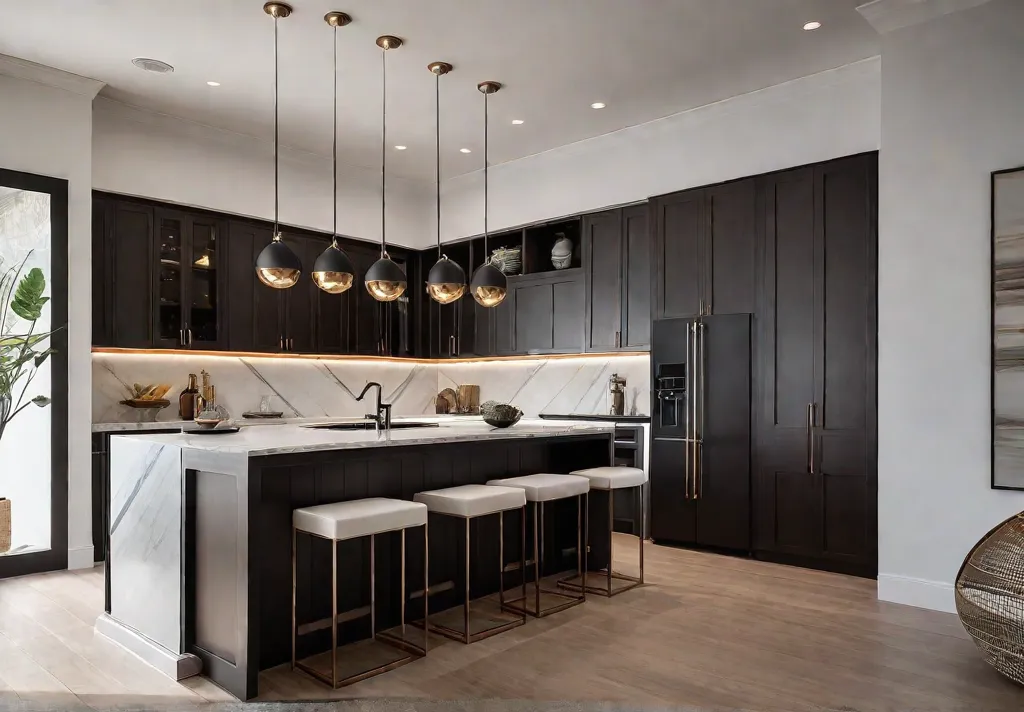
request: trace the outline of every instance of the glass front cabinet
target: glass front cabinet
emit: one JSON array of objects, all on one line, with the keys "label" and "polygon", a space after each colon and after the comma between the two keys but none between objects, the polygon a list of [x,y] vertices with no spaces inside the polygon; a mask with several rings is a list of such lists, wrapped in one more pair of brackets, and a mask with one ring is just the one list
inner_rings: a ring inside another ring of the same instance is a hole
[{"label": "glass front cabinet", "polygon": [[223,276],[222,262],[225,230],[222,222],[215,219],[168,210],[157,210],[155,224],[156,289],[155,340],[159,348],[221,349],[224,336],[221,303]]}]

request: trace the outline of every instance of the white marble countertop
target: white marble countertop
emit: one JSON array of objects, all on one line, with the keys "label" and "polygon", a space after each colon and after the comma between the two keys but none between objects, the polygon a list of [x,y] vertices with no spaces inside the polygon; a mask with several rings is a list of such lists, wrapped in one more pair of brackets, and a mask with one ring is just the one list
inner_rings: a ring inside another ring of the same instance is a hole
[{"label": "white marble countertop", "polygon": [[[92,424],[92,433],[120,433],[143,432],[158,430],[194,430],[199,428],[193,421],[173,420],[165,421],[97,423]],[[297,425],[328,422],[333,423],[355,422],[365,420],[358,417],[338,417],[322,416],[320,417],[262,419],[246,419],[242,418],[232,419],[232,424],[241,427],[277,425]],[[393,418],[394,422],[405,420],[440,423],[461,421],[482,422],[482,416],[436,415],[425,415],[421,416],[405,416]]]},{"label": "white marble countertop", "polygon": [[[500,429],[487,425],[477,418],[447,417],[436,427],[398,429],[379,435],[374,430],[339,430],[315,429],[296,424],[246,426],[238,433],[209,435],[186,432],[170,434],[150,434],[142,433],[120,434],[117,439],[139,440],[194,451],[233,455],[260,456],[319,451],[419,445],[472,441],[522,439],[564,436],[614,434],[614,423],[570,421],[546,421],[538,419],[524,419],[511,428]],[[439,422],[442,418],[407,418],[406,420]],[[347,419],[314,420],[306,419],[312,422],[341,422]]]}]

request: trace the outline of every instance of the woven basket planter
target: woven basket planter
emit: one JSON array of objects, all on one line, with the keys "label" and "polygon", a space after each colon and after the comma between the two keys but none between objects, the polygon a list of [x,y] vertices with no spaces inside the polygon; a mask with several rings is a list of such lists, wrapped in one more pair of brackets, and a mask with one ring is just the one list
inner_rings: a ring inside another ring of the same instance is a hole
[{"label": "woven basket planter", "polygon": [[955,586],[956,607],[962,624],[988,662],[999,672],[1020,685],[1024,685],[1024,511],[1006,520],[991,531],[971,550],[958,573]]},{"label": "woven basket planter", "polygon": [[11,534],[12,530],[11,519],[11,501],[7,499],[0,499],[0,555],[9,551],[11,546]]}]

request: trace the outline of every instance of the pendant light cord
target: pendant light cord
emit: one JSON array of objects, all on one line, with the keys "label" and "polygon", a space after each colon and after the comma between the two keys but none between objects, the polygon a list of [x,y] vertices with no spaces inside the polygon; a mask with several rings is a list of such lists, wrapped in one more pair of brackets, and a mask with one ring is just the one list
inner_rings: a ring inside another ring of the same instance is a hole
[{"label": "pendant light cord", "polygon": [[337,73],[338,67],[337,24],[334,24],[334,71],[333,84],[334,94],[333,139],[332,151],[333,159],[333,226],[332,245],[337,248],[338,222],[338,211],[337,206],[338,190],[337,167],[338,159],[338,142],[337,138],[338,128],[338,82]]},{"label": "pendant light cord", "polygon": [[485,112],[484,127],[485,125],[484,148],[484,192],[485,202],[484,225],[484,239],[485,259],[490,259],[487,257],[489,232],[488,227],[489,200],[488,187],[488,165],[489,163],[488,154],[489,129],[488,124],[489,120],[488,101],[489,96],[486,92],[484,95],[485,99],[484,104]]},{"label": "pendant light cord", "polygon": [[440,74],[435,74],[435,119],[436,141],[436,206],[437,238],[438,258],[441,259],[441,186],[440,182],[441,178],[440,159],[441,159],[440,148],[440,105],[439,86]]},{"label": "pendant light cord", "polygon": [[273,239],[280,240],[279,213],[279,129],[278,106],[279,67],[278,50],[278,18],[275,14],[274,19],[274,61],[275,65],[274,82],[274,234]]},{"label": "pendant light cord", "polygon": [[386,100],[387,92],[386,69],[386,59],[387,49],[382,49],[382,111],[381,176],[382,195],[381,206],[381,226],[382,231],[381,240],[381,257],[383,258],[386,254],[386,138]]}]

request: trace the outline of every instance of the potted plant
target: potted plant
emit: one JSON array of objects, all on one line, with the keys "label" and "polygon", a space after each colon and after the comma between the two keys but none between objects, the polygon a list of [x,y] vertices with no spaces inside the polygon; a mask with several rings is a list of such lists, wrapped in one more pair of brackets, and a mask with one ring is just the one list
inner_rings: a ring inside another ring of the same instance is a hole
[{"label": "potted plant", "polygon": [[[49,298],[43,295],[46,284],[42,269],[32,268],[22,275],[28,256],[20,264],[3,270],[0,276],[0,442],[8,425],[28,406],[45,407],[51,402],[48,397],[41,395],[25,400],[26,394],[40,367],[54,351],[46,345],[46,341],[57,329],[36,333],[36,325]],[[0,554],[6,553],[11,547],[11,501],[0,494]]]}]

